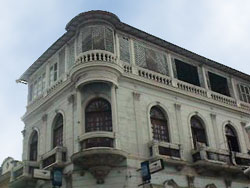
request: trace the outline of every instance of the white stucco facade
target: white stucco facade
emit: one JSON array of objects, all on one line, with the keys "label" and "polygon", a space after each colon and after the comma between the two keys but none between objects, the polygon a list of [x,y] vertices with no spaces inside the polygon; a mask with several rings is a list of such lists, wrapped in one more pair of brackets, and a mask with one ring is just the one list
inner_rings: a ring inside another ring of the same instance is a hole
[{"label": "white stucco facade", "polygon": [[[20,78],[20,82],[28,83],[29,91],[27,110],[23,118],[25,125],[23,133],[23,164],[13,168],[11,183],[11,187],[51,187],[51,181],[33,179],[31,175],[34,168],[52,170],[59,167],[63,173],[63,188],[98,187],[106,188],[111,187],[117,188],[136,187],[142,183],[140,168],[140,163],[147,160],[152,161],[163,158],[165,169],[152,175],[151,184],[143,185],[152,187],[239,188],[249,187],[250,181],[249,177],[243,173],[243,169],[250,166],[250,143],[245,127],[250,121],[250,104],[242,99],[243,94],[236,88],[242,85],[250,85],[250,76],[224,66],[150,35],[123,23],[113,14],[101,11],[92,11],[75,16],[66,26],[67,32],[42,55]],[[86,131],[86,109],[92,100],[102,98],[111,105],[112,131]],[[162,110],[167,123],[169,142],[154,139],[150,113],[153,106]],[[197,70],[199,86],[182,80],[176,63],[176,59],[191,65]],[[199,118],[203,124],[206,136],[207,146],[199,147],[195,146],[191,125],[191,120],[194,116]],[[219,75],[227,80],[229,96],[214,91],[210,73]],[[58,114],[62,114],[63,122],[62,146],[54,147],[54,123]],[[230,151],[225,131],[227,125],[233,127],[237,136],[238,152]],[[88,141],[101,138],[109,139],[110,147],[98,146],[86,148]],[[31,160],[31,149],[33,134],[37,134],[37,147],[36,160]],[[92,36],[93,41],[87,44],[85,40],[88,36]],[[160,152],[160,148],[165,148],[165,155]],[[17,176],[14,172],[21,172]]]}]

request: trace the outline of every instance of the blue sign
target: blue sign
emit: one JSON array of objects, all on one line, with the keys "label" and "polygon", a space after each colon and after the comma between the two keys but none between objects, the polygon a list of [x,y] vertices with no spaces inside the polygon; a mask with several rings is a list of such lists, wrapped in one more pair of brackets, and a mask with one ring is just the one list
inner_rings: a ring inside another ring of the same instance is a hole
[{"label": "blue sign", "polygon": [[150,181],[151,177],[149,166],[149,161],[145,161],[141,163],[141,173],[143,182],[146,183]]},{"label": "blue sign", "polygon": [[58,169],[57,169],[53,171],[53,175],[52,184],[54,186],[62,186],[62,170]]}]

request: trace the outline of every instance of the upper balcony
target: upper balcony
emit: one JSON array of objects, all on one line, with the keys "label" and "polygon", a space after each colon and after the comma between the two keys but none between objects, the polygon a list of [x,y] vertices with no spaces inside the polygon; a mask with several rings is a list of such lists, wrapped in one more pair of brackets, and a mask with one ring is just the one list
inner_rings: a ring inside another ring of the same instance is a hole
[{"label": "upper balcony", "polygon": [[106,177],[109,173],[111,169],[115,167],[119,167],[127,159],[127,154],[123,151],[119,149],[116,149],[115,140],[115,136],[113,132],[101,131],[92,132],[86,133],[79,137],[79,143],[81,148],[80,151],[72,155],[71,159],[74,165],[76,165],[78,169],[86,170],[90,171],[92,175],[96,178],[98,184],[103,184]]},{"label": "upper balcony", "polygon": [[50,151],[46,153],[41,156],[41,165],[43,169],[59,168],[63,168],[66,164],[67,158],[67,147],[57,146]]},{"label": "upper balcony", "polygon": [[250,155],[236,152],[229,152],[226,150],[219,150],[207,147],[204,146],[197,149],[198,150],[193,150],[192,154],[194,163],[192,167],[196,168],[198,173],[206,173],[209,171],[222,171],[226,173],[237,174],[242,174],[243,172],[243,168],[246,168],[250,166]]},{"label": "upper balcony", "polygon": [[12,168],[11,172],[10,187],[13,188],[24,188],[22,187],[28,188],[32,188],[34,187],[36,183],[36,179],[32,178],[33,176],[33,172],[35,168],[39,169],[39,163],[35,161],[24,161],[23,163]]},{"label": "upper balcony", "polygon": [[72,69],[71,68],[70,74],[71,80],[76,81],[76,87],[84,83],[87,83],[93,81],[103,81],[110,82],[118,86],[118,80],[120,76],[123,72],[122,66],[116,58],[114,54],[110,52],[102,50],[93,50],[81,53],[80,53],[76,59],[76,62]]}]

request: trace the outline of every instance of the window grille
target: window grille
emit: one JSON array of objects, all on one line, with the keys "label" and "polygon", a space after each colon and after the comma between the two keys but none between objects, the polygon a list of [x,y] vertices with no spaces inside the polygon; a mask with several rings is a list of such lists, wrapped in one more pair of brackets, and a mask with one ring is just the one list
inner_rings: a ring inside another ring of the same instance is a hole
[{"label": "window grille", "polygon": [[250,87],[243,84],[239,84],[237,85],[238,87],[238,93],[239,91],[240,100],[246,102],[246,103],[250,103]]},{"label": "window grille", "polygon": [[110,29],[104,26],[93,26],[89,27],[85,27],[82,32],[81,34],[82,40],[82,52],[85,52],[91,50],[105,50],[113,53],[114,51],[114,50],[113,31]]},{"label": "window grille", "polygon": [[236,132],[232,126],[228,124],[228,125],[225,126],[225,133],[227,141],[228,147],[230,151],[239,152],[240,152],[239,146],[238,139]]},{"label": "window grille", "polygon": [[194,116],[191,119],[191,126],[193,141],[194,146],[195,150],[197,147],[197,143],[202,143],[206,145],[206,146],[208,145],[207,142],[206,132],[202,122],[198,117]]},{"label": "window grille", "polygon": [[162,74],[167,75],[168,75],[168,68],[166,58],[166,56],[162,53],[156,50],[151,49],[141,43],[137,42],[134,43],[135,57],[135,61],[137,66],[145,68]]},{"label": "window grille", "polygon": [[156,140],[160,141],[169,142],[168,124],[167,120],[164,115],[162,111],[159,107],[155,106],[151,108],[150,112],[150,116],[152,128],[153,134],[153,139]]},{"label": "window grille", "polygon": [[60,114],[56,116],[53,132],[53,147],[59,146],[63,146],[63,116]]},{"label": "window grille", "polygon": [[50,66],[50,71],[48,72],[50,72],[49,76],[50,74],[49,80],[49,84],[50,86],[54,84],[53,83],[57,81],[58,77],[58,65],[59,64],[55,63],[54,64]]},{"label": "window grille", "polygon": [[106,100],[101,98],[97,98],[97,99],[92,100],[88,105],[85,110],[85,130],[86,132],[99,131],[112,131],[112,122],[111,107],[110,103]]},{"label": "window grille", "polygon": [[38,135],[36,131],[35,131],[32,136],[30,144],[30,161],[35,161],[37,160],[37,156],[38,142]]},{"label": "window grille", "polygon": [[124,61],[125,62],[130,63],[130,52],[129,43],[129,39],[125,38],[126,37],[119,36],[119,40],[120,48],[119,46],[120,54],[120,60]]}]

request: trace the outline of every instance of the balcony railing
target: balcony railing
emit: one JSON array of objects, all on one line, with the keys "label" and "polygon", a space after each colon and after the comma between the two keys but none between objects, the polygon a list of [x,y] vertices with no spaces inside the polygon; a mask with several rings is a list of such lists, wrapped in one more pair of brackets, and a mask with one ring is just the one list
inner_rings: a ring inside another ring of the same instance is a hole
[{"label": "balcony railing", "polygon": [[41,164],[43,169],[46,169],[56,167],[64,167],[65,164],[67,160],[66,158],[67,154],[67,148],[60,146],[58,146],[56,147],[47,153],[43,155],[42,154],[41,160],[42,164]]},{"label": "balcony railing", "polygon": [[113,62],[115,61],[115,57],[113,53],[107,51],[101,50],[92,50],[90,51],[89,51],[79,54],[77,58],[76,59],[76,64],[85,63],[95,61],[112,62]]},{"label": "balcony railing", "polygon": [[94,132],[89,132],[84,134],[79,137],[79,142],[82,150],[91,148],[100,147],[108,147],[113,148],[114,146],[114,140],[115,136],[113,132],[103,131],[92,131]]},{"label": "balcony railing", "polygon": [[236,106],[237,104],[235,99],[231,97],[226,96],[215,92],[211,92],[211,98],[216,101],[227,104],[232,106]]},{"label": "balcony railing", "polygon": [[[199,99],[201,95],[202,97],[206,98],[212,102],[220,103],[222,104],[226,104],[229,106],[233,107],[237,107],[237,108],[245,111],[249,111],[250,109],[250,104],[249,104],[242,102],[237,103],[236,99],[219,93],[208,90],[202,87],[196,86],[170,77],[153,71],[125,63],[122,63],[124,72],[127,75],[132,74],[130,75],[136,75],[144,79],[156,82],[160,84],[159,86],[169,88],[167,89],[176,88],[181,91],[185,91],[186,94],[196,95]],[[174,89],[174,92],[178,90]],[[132,77],[135,78],[134,76]]]},{"label": "balcony railing", "polygon": [[173,159],[178,160],[180,160],[182,158],[181,153],[181,148],[179,144],[167,143],[163,142],[151,141],[148,145],[149,147],[150,157],[154,158],[157,157],[164,157]]},{"label": "balcony railing", "polygon": [[182,90],[187,92],[202,96],[207,97],[207,92],[204,88],[193,85],[179,80],[177,80],[177,87]]},{"label": "balcony railing", "polygon": [[192,153],[194,164],[196,167],[200,167],[200,169],[208,169],[213,170],[224,169],[225,171],[232,172],[232,171],[241,172],[243,167],[249,167],[250,165],[250,155],[248,154],[239,153],[235,152],[229,152],[226,150],[218,150],[207,147],[203,147],[193,151],[193,155]]},{"label": "balcony railing", "polygon": [[34,181],[33,177],[32,179],[34,169],[39,169],[39,163],[36,161],[25,161],[21,163],[14,167],[13,168],[11,171],[10,183],[10,187],[16,188],[21,187],[28,187],[26,186],[27,184],[31,185]]},{"label": "balcony railing", "polygon": [[[160,83],[166,85],[172,85],[172,80],[168,77],[152,71],[146,69],[140,68],[138,68],[138,74],[139,76],[144,78],[147,79]],[[132,73],[132,70],[131,71]]]}]

